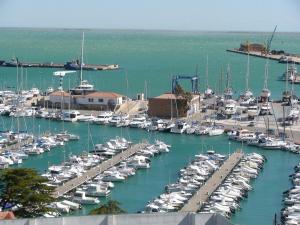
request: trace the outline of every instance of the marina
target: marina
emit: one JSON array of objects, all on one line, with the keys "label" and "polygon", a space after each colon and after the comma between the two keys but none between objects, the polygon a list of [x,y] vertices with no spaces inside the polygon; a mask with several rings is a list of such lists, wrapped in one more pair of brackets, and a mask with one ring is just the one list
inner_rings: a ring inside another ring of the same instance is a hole
[{"label": "marina", "polygon": [[[289,187],[288,176],[292,168],[289,163],[296,163],[299,158],[295,153],[299,152],[297,147],[298,139],[298,125],[296,121],[285,127],[280,125],[278,118],[282,118],[284,113],[280,103],[270,101],[275,113],[257,117],[253,120],[248,118],[248,112],[243,112],[237,120],[238,111],[244,105],[240,103],[236,104],[232,101],[228,105],[226,101],[223,109],[209,102],[217,101],[215,97],[207,99],[203,94],[200,99],[204,103],[201,107],[206,108],[206,112],[199,111],[199,113],[184,119],[156,119],[148,116],[146,107],[137,107],[125,116],[127,106],[120,106],[123,113],[93,110],[79,110],[75,113],[76,109],[69,108],[68,102],[62,110],[58,107],[47,107],[47,104],[39,106],[33,111],[28,100],[22,110],[10,110],[11,115],[1,115],[3,129],[11,126],[11,121],[18,119],[26,122],[28,130],[38,136],[38,125],[41,133],[51,129],[53,134],[59,133],[59,130],[66,130],[81,137],[77,142],[71,142],[52,151],[30,157],[21,164],[13,167],[34,167],[42,174],[54,165],[60,165],[72,156],[76,155],[95,162],[100,158],[88,156],[93,152],[85,153],[88,139],[94,143],[102,143],[112,137],[119,136],[136,143],[146,138],[150,142],[158,139],[172,145],[172,151],[168,154],[162,154],[151,162],[151,169],[142,169],[124,182],[114,182],[115,188],[106,190],[103,182],[98,191],[94,180],[100,173],[100,179],[114,171],[113,167],[119,168],[130,157],[118,158],[118,154],[111,159],[116,159],[112,164],[103,162],[105,166],[100,169],[97,165],[87,172],[76,178],[67,181],[57,187],[57,197],[62,195],[71,190],[70,197],[67,201],[68,207],[59,203],[55,206],[71,215],[86,215],[92,209],[105,202],[109,199],[119,200],[126,211],[134,213],[143,211],[148,201],[160,195],[166,185],[177,182],[178,172],[191,162],[191,158],[200,152],[213,150],[216,154],[227,155],[237,149],[243,148],[244,154],[256,152],[265,156],[268,160],[263,170],[257,179],[249,181],[255,192],[249,192],[249,197],[239,202],[240,209],[230,216],[231,221],[235,223],[257,224],[258,221],[263,221],[266,225],[273,217],[274,213],[280,211],[281,205],[280,193]],[[127,92],[121,81],[107,74],[100,78],[87,71],[82,76],[102,91],[117,91],[133,98],[131,105],[135,103],[135,93],[140,93],[141,86],[144,86],[143,78],[137,76],[137,71],[143,68],[136,64],[128,66],[134,68],[133,72],[128,72],[129,86],[135,86]],[[270,120],[269,127],[275,130],[275,134],[269,134],[274,143],[282,139],[277,135],[285,130],[289,137],[284,141],[295,144],[293,151],[281,148],[268,149],[258,145],[247,145],[247,140],[236,134],[237,131],[248,130],[249,137],[257,132],[267,133],[266,120]],[[237,69],[243,71],[246,64],[240,67],[242,60],[233,56],[231,68],[232,72],[231,79],[233,81],[231,85],[226,85],[229,95],[231,87],[236,93],[232,100],[238,99],[237,93],[244,93],[244,75],[237,77]],[[50,84],[52,79],[57,83],[53,86],[56,90],[58,80],[51,75],[54,71],[44,70],[50,76],[38,75],[38,67],[34,70],[27,66],[29,86],[40,77],[44,77],[46,85],[37,85],[42,94]],[[70,204],[75,193],[82,194],[83,199],[96,198],[82,193],[91,193],[101,195],[100,203],[88,205],[83,205],[81,210],[70,210],[69,207],[78,208],[75,204]],[[166,71],[157,72],[161,74],[161,81],[153,87],[149,84],[148,90],[151,90],[151,96],[156,96],[166,90],[166,86],[171,83]],[[249,76],[249,84],[255,96],[259,96],[261,85],[251,85],[251,80],[263,75],[263,65],[254,60],[259,68]],[[272,99],[279,99],[282,93],[273,88],[279,85],[271,75],[267,86],[272,92]],[[78,85],[78,80],[70,79],[69,84],[67,76],[62,86],[65,91]],[[279,74],[286,69],[270,62],[270,74]],[[217,111],[223,111],[229,118],[219,119],[215,118]],[[4,72],[14,77],[15,69],[3,67]],[[228,180],[221,180],[217,179],[218,187],[226,186]],[[279,183],[266,194],[264,192],[272,182]],[[209,188],[210,195],[215,195],[216,186],[211,186],[215,188]],[[250,216],[258,215],[257,219],[250,221],[246,218]],[[67,122],[73,112],[75,116],[70,123]],[[290,112],[290,106],[286,106],[286,115]],[[187,71],[187,68],[177,68],[178,71]],[[227,172],[219,176],[230,177]],[[278,175],[269,177],[275,170]],[[149,75],[153,83],[156,77]],[[214,80],[219,79],[213,76],[207,79]],[[272,108],[267,108],[266,112],[273,112]],[[217,92],[217,88],[213,86],[210,80],[211,87]],[[251,122],[255,123],[254,127],[248,126]],[[261,108],[262,102],[259,103],[257,108]],[[200,83],[201,92],[204,83]],[[120,76],[123,71],[116,71]],[[6,83],[14,83],[7,79]],[[86,133],[89,126],[91,131]],[[143,152],[149,156],[150,152]],[[236,91],[234,86],[239,86]],[[2,91],[7,91],[4,86]],[[294,93],[298,93],[297,87]],[[221,92],[215,95],[221,96]],[[99,101],[95,97],[93,101]],[[266,198],[271,200],[262,201]],[[212,63],[211,67],[216,68]],[[5,79],[4,74],[1,79]],[[94,144],[89,145],[94,148]],[[279,160],[283,164],[278,164]]]}]

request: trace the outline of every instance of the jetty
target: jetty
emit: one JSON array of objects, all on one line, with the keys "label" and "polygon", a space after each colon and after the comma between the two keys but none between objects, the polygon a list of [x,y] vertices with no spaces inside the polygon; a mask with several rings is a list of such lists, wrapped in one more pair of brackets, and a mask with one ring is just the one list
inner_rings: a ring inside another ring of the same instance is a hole
[{"label": "jetty", "polygon": [[57,187],[54,192],[53,195],[54,198],[57,198],[61,196],[79,186],[91,179],[95,177],[99,174],[112,167],[119,163],[125,159],[133,155],[138,151],[148,145],[148,142],[144,141],[146,142],[139,143],[132,146],[126,150],[123,151],[118,154],[94,167],[93,167],[84,173],[80,176],[70,180],[65,183],[61,186]]},{"label": "jetty", "polygon": [[233,153],[229,157],[222,165],[206,182],[189,200],[183,207],[180,211],[183,212],[197,212],[202,206],[209,198],[212,193],[223,183],[226,178],[240,161],[244,155],[243,153],[238,151]]},{"label": "jetty", "polygon": [[[49,63],[23,62],[19,62],[14,64],[10,63],[6,63],[5,60],[3,63],[0,63],[1,68],[2,67],[15,67],[34,68],[53,68],[57,69],[76,70],[80,70],[80,66],[72,68],[67,67],[66,64],[58,63]],[[86,64],[81,68],[84,70],[90,70],[94,71],[105,70],[115,70],[119,69],[119,65],[117,64]]]},{"label": "jetty", "polygon": [[226,51],[234,53],[242,54],[246,55],[250,54],[248,55],[261,58],[264,58],[277,61],[279,62],[282,57],[283,56],[287,57],[293,62],[296,64],[300,64],[300,55],[290,54],[283,54],[285,55],[279,54],[265,54],[259,51],[241,51],[237,49],[227,49]]}]

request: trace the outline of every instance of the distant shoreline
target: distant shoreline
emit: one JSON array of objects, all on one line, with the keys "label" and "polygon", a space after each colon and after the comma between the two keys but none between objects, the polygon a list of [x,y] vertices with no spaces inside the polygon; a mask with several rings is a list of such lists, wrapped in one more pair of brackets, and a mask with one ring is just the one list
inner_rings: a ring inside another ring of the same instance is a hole
[{"label": "distant shoreline", "polygon": [[[50,27],[0,27],[1,30],[46,30],[77,31],[124,31],[128,31],[155,32],[168,32],[172,33],[172,32],[193,33],[228,33],[243,34],[268,33],[272,33],[272,30],[266,31],[248,31],[228,30],[229,31],[221,30],[186,30],[166,29],[146,29],[138,28],[140,29],[130,28],[79,28],[70,28]],[[284,34],[300,34],[300,30],[299,32],[295,31],[278,31],[275,33]]]}]

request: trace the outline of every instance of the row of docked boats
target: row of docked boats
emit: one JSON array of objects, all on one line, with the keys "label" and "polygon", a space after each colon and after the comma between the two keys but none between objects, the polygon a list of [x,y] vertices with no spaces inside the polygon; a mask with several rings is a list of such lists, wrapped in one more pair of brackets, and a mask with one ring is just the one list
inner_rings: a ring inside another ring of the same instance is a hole
[{"label": "row of docked boats", "polygon": [[229,140],[235,141],[242,142],[250,146],[255,146],[266,149],[279,149],[289,151],[295,153],[300,154],[300,146],[291,141],[285,140],[282,138],[277,138],[269,136],[268,135],[261,132],[253,132],[246,129],[241,129],[239,130],[233,130],[227,133]]},{"label": "row of docked boats", "polygon": [[265,160],[263,156],[255,153],[251,153],[243,157],[241,161],[232,171],[225,179],[223,183],[212,193],[208,201],[204,203],[199,211],[203,212],[212,213],[218,213],[229,218],[234,212],[240,208],[239,203],[242,199],[246,198],[248,191],[252,190],[250,183],[251,179],[255,179],[258,175],[263,166]]},{"label": "row of docked boats", "polygon": [[283,201],[284,208],[281,211],[281,224],[286,225],[295,225],[300,224],[300,163],[294,167],[294,171],[296,171],[290,177],[292,181],[293,187],[283,193],[284,198]]},{"label": "row of docked boats", "polygon": [[[170,151],[170,146],[161,141],[156,140],[154,144],[148,144],[140,149],[132,156],[126,159],[124,159],[119,163],[86,182],[69,193],[63,196],[65,200],[57,202],[52,205],[59,213],[67,213],[72,209],[64,205],[63,201],[73,202],[82,205],[91,205],[100,203],[100,197],[106,197],[110,194],[115,182],[122,182],[131,176],[135,175],[137,170],[150,168],[150,158],[161,153],[166,153]],[[49,167],[48,172],[42,175],[49,179],[49,185],[53,185],[58,186],[71,179],[78,176],[82,176],[91,168],[110,158],[113,155],[105,154],[97,148],[95,151],[78,156],[71,155],[69,160],[61,165]],[[103,144],[98,145],[109,147],[113,151],[120,152],[125,150],[132,144],[128,140],[127,143],[124,138],[116,137]]]},{"label": "row of docked boats", "polygon": [[165,192],[156,198],[148,202],[145,208],[145,213],[169,212],[176,211],[180,210],[184,205],[197,191],[222,164],[226,158],[226,156],[218,154],[209,150],[207,154],[202,154],[196,155],[193,161],[186,167],[180,170],[179,177],[177,182],[169,184],[165,187]]},{"label": "row of docked boats", "polygon": [[56,147],[64,145],[64,143],[73,140],[78,140],[79,136],[65,132],[58,133],[54,135],[55,134],[44,134],[39,137],[35,137],[27,132],[21,132],[3,131],[0,133],[1,143],[1,149],[3,150],[0,156],[0,168],[2,169],[7,168],[11,165],[20,164],[31,155],[38,155],[50,150]]},{"label": "row of docked boats", "polygon": [[83,175],[87,171],[93,167],[110,158],[116,154],[127,149],[131,146],[131,142],[126,140],[125,138],[116,137],[102,144],[96,144],[93,150],[83,152],[81,155],[70,155],[69,158],[59,165],[53,165],[49,167],[47,172],[41,175],[44,177],[48,178],[49,181],[48,184],[54,186],[59,186],[68,181],[76,177]]}]

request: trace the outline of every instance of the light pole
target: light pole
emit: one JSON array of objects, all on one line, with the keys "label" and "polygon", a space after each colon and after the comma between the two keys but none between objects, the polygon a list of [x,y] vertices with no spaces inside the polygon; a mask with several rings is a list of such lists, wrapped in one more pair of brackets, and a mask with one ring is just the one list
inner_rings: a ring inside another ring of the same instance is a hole
[{"label": "light pole", "polygon": [[231,142],[229,140],[228,145],[228,156],[230,156],[231,148]]}]

